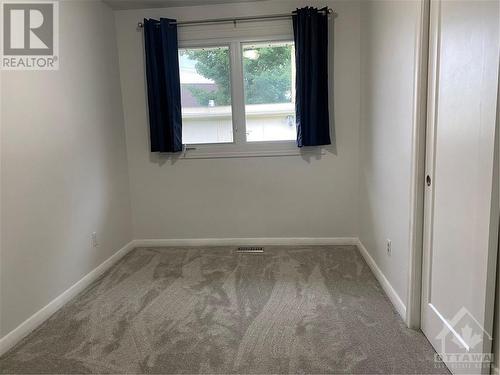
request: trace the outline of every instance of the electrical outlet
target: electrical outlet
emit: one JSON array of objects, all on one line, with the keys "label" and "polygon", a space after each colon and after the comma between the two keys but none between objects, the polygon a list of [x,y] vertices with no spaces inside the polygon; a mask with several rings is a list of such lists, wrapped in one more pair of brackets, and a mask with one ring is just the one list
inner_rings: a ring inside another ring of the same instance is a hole
[{"label": "electrical outlet", "polygon": [[95,232],[93,232],[91,236],[92,242],[92,246],[95,248],[99,246],[97,237],[97,233]]},{"label": "electrical outlet", "polygon": [[388,256],[391,256],[392,252],[392,241],[389,239],[387,239],[386,242],[386,249]]}]

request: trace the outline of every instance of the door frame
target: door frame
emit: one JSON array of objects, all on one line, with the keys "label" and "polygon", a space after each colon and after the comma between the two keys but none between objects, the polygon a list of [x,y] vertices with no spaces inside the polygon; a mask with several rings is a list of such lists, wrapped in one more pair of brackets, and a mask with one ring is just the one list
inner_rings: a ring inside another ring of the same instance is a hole
[{"label": "door frame", "polygon": [[409,228],[410,226],[408,277],[407,302],[405,322],[408,327],[414,329],[420,329],[421,312],[422,271],[423,249],[424,201],[425,185],[426,136],[427,116],[429,51],[430,0],[420,0],[418,5],[419,9],[419,17],[417,24],[415,47],[415,61],[412,140],[411,172],[410,195],[410,213]]}]

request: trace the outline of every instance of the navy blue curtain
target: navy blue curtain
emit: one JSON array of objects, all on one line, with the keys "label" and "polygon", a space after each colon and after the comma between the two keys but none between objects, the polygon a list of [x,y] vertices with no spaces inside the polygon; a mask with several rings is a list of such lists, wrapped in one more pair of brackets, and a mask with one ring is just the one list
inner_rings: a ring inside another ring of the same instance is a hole
[{"label": "navy blue curtain", "polygon": [[293,16],[293,25],[296,54],[296,107],[297,143],[298,147],[326,145],[331,144],[330,136],[329,117],[328,82],[328,13],[326,8],[320,10],[310,7],[297,9]]},{"label": "navy blue curtain", "polygon": [[178,52],[177,27],[174,20],[161,18],[160,21],[149,19],[144,19],[144,34],[145,42],[147,83],[151,148],[151,152],[177,152],[182,151],[182,131],[181,98]]}]

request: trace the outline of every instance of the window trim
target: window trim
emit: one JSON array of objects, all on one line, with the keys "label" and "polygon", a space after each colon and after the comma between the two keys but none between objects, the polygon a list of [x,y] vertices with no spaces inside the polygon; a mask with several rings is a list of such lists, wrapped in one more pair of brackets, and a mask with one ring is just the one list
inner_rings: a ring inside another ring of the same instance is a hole
[{"label": "window trim", "polygon": [[231,101],[233,133],[233,142],[197,144],[185,144],[181,157],[187,159],[249,157],[290,156],[302,155],[311,151],[298,148],[295,140],[246,142],[246,123],[245,100],[243,69],[242,45],[250,43],[275,42],[293,42],[293,35],[281,34],[279,35],[253,36],[243,37],[197,39],[183,40],[179,42],[179,49],[221,47],[229,47],[231,69],[230,73],[231,91]]}]

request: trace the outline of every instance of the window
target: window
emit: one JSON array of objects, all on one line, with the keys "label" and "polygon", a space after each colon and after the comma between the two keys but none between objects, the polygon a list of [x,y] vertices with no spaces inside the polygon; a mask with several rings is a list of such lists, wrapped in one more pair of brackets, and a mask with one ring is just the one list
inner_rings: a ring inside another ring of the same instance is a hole
[{"label": "window", "polygon": [[231,104],[230,59],[228,47],[218,47],[216,48],[206,48],[184,49],[179,51],[179,59],[183,129],[182,136],[184,144],[225,143],[233,143],[233,129]]},{"label": "window", "polygon": [[296,155],[300,153],[296,145],[295,92],[295,50],[291,35],[286,36],[290,29],[288,21],[281,34],[266,38],[261,36],[262,29],[260,24],[253,29],[231,30],[235,35],[214,46],[213,42],[222,31],[207,27],[189,31],[180,42],[179,54],[183,129],[183,142],[186,146],[185,158],[287,155]]},{"label": "window", "polygon": [[245,92],[246,138],[247,142],[296,140],[295,106],[295,64],[293,42],[276,42],[270,43],[246,44],[242,45],[244,86]]}]

